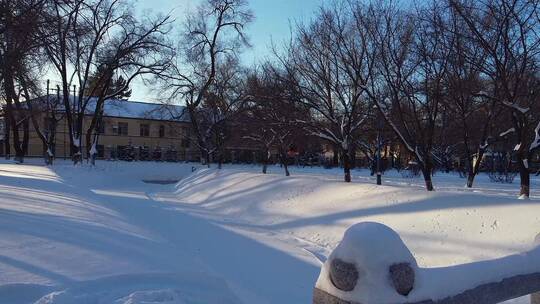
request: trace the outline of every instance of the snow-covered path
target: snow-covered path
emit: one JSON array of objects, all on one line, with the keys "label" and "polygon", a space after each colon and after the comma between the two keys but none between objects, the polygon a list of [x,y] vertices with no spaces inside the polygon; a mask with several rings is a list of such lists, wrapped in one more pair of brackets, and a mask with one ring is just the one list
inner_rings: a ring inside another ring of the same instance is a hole
[{"label": "snow-covered path", "polygon": [[[203,169],[192,174],[190,164],[100,162],[96,168],[74,166],[60,161],[52,169],[39,165],[0,164],[0,303],[28,303],[51,304],[67,303],[98,304],[110,303],[127,304],[158,303],[309,303],[313,286],[319,272],[320,263],[340,239],[344,230],[356,222],[369,220],[385,223],[399,232],[421,265],[426,267],[456,264],[501,256],[526,249],[540,229],[540,207],[536,191],[530,201],[518,201],[511,194],[516,185],[495,185],[480,179],[476,190],[462,189],[459,177],[442,175],[436,179],[437,193],[427,193],[421,189],[421,180],[385,176],[385,187],[376,187],[364,171],[355,171],[354,184],[342,184],[339,171],[293,168],[292,178],[284,178],[276,168],[270,169],[278,174],[261,175],[253,167],[233,167],[220,171]],[[145,184],[142,180],[180,180],[177,185]],[[538,189],[538,180],[533,180],[534,192]]]}]

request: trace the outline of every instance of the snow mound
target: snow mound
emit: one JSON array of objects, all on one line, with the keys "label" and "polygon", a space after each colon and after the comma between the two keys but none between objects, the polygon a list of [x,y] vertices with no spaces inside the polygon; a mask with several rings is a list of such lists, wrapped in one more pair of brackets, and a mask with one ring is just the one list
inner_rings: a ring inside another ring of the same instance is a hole
[{"label": "snow mound", "polygon": [[[382,224],[371,222],[363,222],[352,226],[346,231],[342,240],[324,264],[315,287],[348,301],[364,303],[392,303],[404,299],[396,291],[389,277],[389,270],[392,265],[407,264],[418,274],[418,265],[412,254],[396,232]],[[357,271],[356,280],[353,289],[348,291],[337,288],[335,283],[331,277],[332,262],[337,260],[354,265]]]},{"label": "snow mound", "polygon": [[47,295],[38,300],[35,304],[71,304],[75,303],[86,304],[165,304],[186,304],[186,302],[182,300],[179,292],[171,289],[165,289],[161,290],[146,290],[133,292],[126,296],[119,298],[119,294],[110,293],[78,294],[78,295],[68,291],[64,291],[54,292]]},{"label": "snow mound", "polygon": [[100,303],[98,304],[105,303],[100,300],[106,297],[102,294],[98,295],[99,294],[74,294],[68,291],[64,290],[65,291],[57,291],[47,294],[40,299],[34,304],[63,304],[78,303],[83,304]]},{"label": "snow mound", "polygon": [[70,286],[65,286],[54,291],[49,291],[33,304],[157,304],[189,304],[212,303],[235,304],[240,302],[224,280],[206,273],[193,272],[180,274],[159,274],[155,273],[124,275],[103,278],[75,283]]},{"label": "snow mound", "polygon": [[115,301],[115,304],[155,304],[159,303],[168,304],[184,304],[185,302],[181,300],[178,292],[170,289],[164,289],[166,290],[144,291],[139,291],[132,293],[128,296],[121,299]]},{"label": "snow mound", "polygon": [[129,291],[120,289],[120,290],[99,291],[95,290],[86,292],[75,291],[71,290],[55,291],[44,296],[33,304],[71,304],[75,303],[80,304],[179,304],[200,303],[192,300],[194,295],[190,296],[175,289],[165,289],[145,290]]}]

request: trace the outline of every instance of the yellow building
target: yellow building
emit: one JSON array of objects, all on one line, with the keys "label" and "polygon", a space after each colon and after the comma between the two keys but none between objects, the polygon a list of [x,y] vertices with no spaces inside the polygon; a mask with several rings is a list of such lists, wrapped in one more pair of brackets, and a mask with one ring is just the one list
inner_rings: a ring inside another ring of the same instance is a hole
[{"label": "yellow building", "polygon": [[[198,160],[199,154],[190,132],[191,126],[188,115],[184,111],[184,107],[157,104],[153,103],[118,100],[106,100],[103,118],[99,128],[99,134],[97,148],[99,159],[121,159],[132,158],[146,160]],[[56,158],[70,158],[70,143],[67,122],[64,116],[57,124],[56,130],[54,154]],[[34,127],[30,122],[29,142],[27,156],[34,157],[44,156],[45,148]],[[85,117],[83,129],[85,133],[90,124],[95,104],[91,101],[88,106],[88,113]],[[38,121],[42,130],[46,130],[46,115],[41,113],[38,116]],[[86,151],[85,142],[86,133],[82,135],[82,151]],[[64,113],[58,113],[57,117],[62,117]],[[11,146],[11,154],[14,154],[14,150]]]}]

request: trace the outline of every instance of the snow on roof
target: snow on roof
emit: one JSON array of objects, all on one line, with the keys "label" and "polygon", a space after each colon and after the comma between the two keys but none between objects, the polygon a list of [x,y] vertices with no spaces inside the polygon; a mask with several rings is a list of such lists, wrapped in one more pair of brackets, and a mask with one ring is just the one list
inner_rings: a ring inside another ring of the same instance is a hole
[{"label": "snow on roof", "polygon": [[[136,101],[131,101],[120,99],[106,99],[104,107],[104,116],[112,117],[146,119],[172,121],[190,122],[189,115],[184,106]],[[97,97],[90,97],[86,109],[86,114],[92,114],[95,110],[97,99]],[[45,103],[47,97],[44,96],[40,98],[32,100],[33,103]],[[56,95],[49,95],[50,99],[56,99]],[[74,98],[71,95],[69,100],[73,103]]]},{"label": "snow on roof", "polygon": [[[105,100],[104,115],[112,117],[133,118],[147,119],[189,122],[189,116],[184,106],[161,104],[136,101],[130,101],[113,99],[111,100]],[[94,105],[95,101],[91,100],[88,108],[89,114],[92,113],[95,107]]]}]

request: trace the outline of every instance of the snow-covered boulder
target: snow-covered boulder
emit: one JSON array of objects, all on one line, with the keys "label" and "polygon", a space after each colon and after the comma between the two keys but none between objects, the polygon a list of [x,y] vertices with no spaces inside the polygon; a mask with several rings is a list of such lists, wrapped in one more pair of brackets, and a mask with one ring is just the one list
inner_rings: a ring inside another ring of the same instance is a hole
[{"label": "snow-covered boulder", "polygon": [[[364,222],[352,226],[346,231],[342,240],[329,257],[322,267],[316,286],[315,298],[331,295],[351,303],[392,303],[402,300],[407,300],[406,296],[414,289],[415,281],[415,276],[418,271],[418,265],[410,251],[395,231],[382,224],[371,222]],[[328,303],[322,301],[313,303]]]},{"label": "snow-covered boulder", "polygon": [[367,222],[354,225],[346,231],[342,240],[323,265],[314,290],[313,304],[389,304],[404,303],[427,304],[494,304],[531,294],[531,304],[540,304],[540,239],[540,235],[536,237],[534,246],[528,251],[496,259],[438,268],[419,268],[413,256],[396,232],[382,224]]}]

